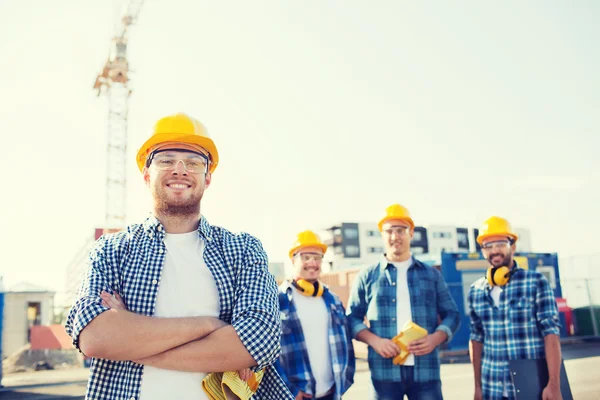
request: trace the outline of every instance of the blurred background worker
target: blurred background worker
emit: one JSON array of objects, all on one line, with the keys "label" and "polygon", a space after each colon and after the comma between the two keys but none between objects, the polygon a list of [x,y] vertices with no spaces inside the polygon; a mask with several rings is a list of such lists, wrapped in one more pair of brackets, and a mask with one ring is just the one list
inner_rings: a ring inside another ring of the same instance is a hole
[{"label": "blurred background worker", "polygon": [[470,349],[475,379],[475,399],[497,400],[506,399],[515,399],[516,394],[509,375],[508,360],[546,358],[550,380],[543,392],[543,400],[552,400],[561,399],[559,373],[560,375],[561,356],[558,311],[553,292],[548,281],[541,273],[520,268],[514,258],[518,237],[507,220],[493,215],[485,221],[476,240],[481,245],[483,254],[490,264],[486,275],[471,285],[468,297],[468,302],[471,322]]},{"label": "blurred background worker", "polygon": [[355,358],[351,336],[347,322],[345,310],[338,296],[332,292],[319,280],[322,261],[327,247],[313,231],[304,231],[299,233],[289,253],[294,266],[294,276],[292,280],[285,281],[280,285],[279,300],[282,326],[281,355],[277,363],[280,374],[297,400],[305,399],[336,400],[340,399],[353,383],[355,368]]},{"label": "blurred background worker", "polygon": [[[439,271],[413,258],[410,249],[410,243],[414,234],[414,223],[408,210],[398,203],[387,207],[385,214],[378,224],[386,251],[378,263],[360,271],[352,288],[348,306],[349,316],[353,334],[356,339],[368,344],[368,357],[373,387],[373,399],[400,400],[406,395],[410,400],[421,399],[442,399],[438,346],[450,340],[460,326],[460,316],[456,305]],[[411,354],[402,365],[394,365],[393,358],[400,354],[400,349],[392,340],[403,328],[407,322],[413,322],[428,332],[426,336],[411,343],[408,348]],[[369,322],[369,328],[364,323],[365,316]]]}]

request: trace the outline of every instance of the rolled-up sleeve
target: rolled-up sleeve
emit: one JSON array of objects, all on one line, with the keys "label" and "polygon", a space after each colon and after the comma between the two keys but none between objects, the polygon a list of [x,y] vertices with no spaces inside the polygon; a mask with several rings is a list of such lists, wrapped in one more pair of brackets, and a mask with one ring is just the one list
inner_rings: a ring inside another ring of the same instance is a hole
[{"label": "rolled-up sleeve", "polygon": [[75,301],[68,314],[65,326],[66,332],[72,339],[74,346],[80,351],[79,337],[82,330],[95,318],[109,308],[102,305],[102,300],[99,295],[103,290],[110,291],[109,284],[109,280],[105,274],[106,269],[105,246],[105,238],[100,238],[96,243],[94,247],[89,253],[87,263],[88,267]]},{"label": "rolled-up sleeve", "polygon": [[243,259],[243,263],[240,267],[232,324],[244,346],[257,363],[257,370],[273,364],[280,354],[281,325],[279,313],[278,290],[276,282],[273,276],[268,270],[268,257],[259,240],[248,235],[246,251]]},{"label": "rolled-up sleeve", "polygon": [[366,299],[365,286],[365,275],[363,271],[361,271],[356,278],[354,283],[352,286],[348,302],[347,313],[348,321],[353,339],[361,330],[368,329],[364,322],[368,306]]},{"label": "rolled-up sleeve", "polygon": [[546,336],[552,334],[560,335],[560,327],[558,310],[553,292],[547,279],[541,274],[539,274],[536,295],[536,307],[537,309],[536,316],[538,327],[543,336]]},{"label": "rolled-up sleeve", "polygon": [[484,343],[484,334],[482,321],[476,313],[473,305],[474,301],[475,294],[475,290],[473,286],[471,286],[468,295],[468,304],[470,320],[470,340],[479,342]]}]

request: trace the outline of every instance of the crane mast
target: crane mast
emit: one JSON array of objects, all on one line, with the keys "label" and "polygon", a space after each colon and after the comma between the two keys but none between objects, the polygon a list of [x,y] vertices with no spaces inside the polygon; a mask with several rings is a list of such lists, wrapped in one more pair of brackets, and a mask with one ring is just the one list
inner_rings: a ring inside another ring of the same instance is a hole
[{"label": "crane mast", "polygon": [[131,27],[136,23],[144,0],[129,0],[124,9],[115,34],[112,41],[107,61],[96,79],[93,87],[97,92],[98,96],[102,95],[106,96],[108,103],[106,169],[106,201],[105,228],[121,228],[125,227],[126,209],[126,157],[128,137],[128,103],[131,92],[129,85],[129,64],[127,56],[128,38]]}]

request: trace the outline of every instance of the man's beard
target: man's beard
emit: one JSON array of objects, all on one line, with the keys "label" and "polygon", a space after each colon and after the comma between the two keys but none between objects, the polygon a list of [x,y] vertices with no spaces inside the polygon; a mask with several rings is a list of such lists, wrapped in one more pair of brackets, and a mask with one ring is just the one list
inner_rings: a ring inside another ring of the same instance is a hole
[{"label": "man's beard", "polygon": [[[513,261],[512,257],[510,254],[506,255],[502,254],[493,254],[488,257],[488,261],[492,266],[497,267],[505,266],[510,268],[511,266],[512,268]],[[503,258],[502,259],[498,265],[496,265],[492,263],[492,259],[499,255]]]},{"label": "man's beard", "polygon": [[393,246],[392,249],[393,254],[399,256],[405,253],[405,249],[403,245],[403,243],[399,243],[400,246],[396,247],[397,246]]},{"label": "man's beard", "polygon": [[191,197],[184,200],[177,200],[169,199],[164,192],[153,188],[153,194],[155,205],[155,209],[159,214],[170,217],[184,217],[198,215],[200,211],[200,202],[202,198],[203,192],[198,193],[194,193]]}]

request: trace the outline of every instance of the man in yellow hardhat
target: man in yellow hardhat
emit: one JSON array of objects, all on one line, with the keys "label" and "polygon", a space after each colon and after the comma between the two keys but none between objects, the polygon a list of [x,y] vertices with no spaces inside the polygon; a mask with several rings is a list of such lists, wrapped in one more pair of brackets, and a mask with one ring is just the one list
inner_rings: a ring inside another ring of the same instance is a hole
[{"label": "man in yellow hardhat", "polygon": [[468,304],[470,316],[470,349],[475,379],[475,399],[496,400],[517,398],[509,373],[508,360],[546,358],[549,375],[549,382],[543,392],[542,400],[554,400],[562,398],[560,391],[560,374],[561,356],[558,311],[554,295],[549,283],[542,273],[520,268],[514,259],[518,237],[507,220],[497,216],[493,216],[485,221],[476,240],[482,248],[482,253],[490,265],[486,275],[471,285],[468,296]]},{"label": "man in yellow hardhat", "polygon": [[208,399],[201,383],[209,373],[252,369],[263,376],[255,396],[261,399],[294,399],[272,365],[280,352],[280,325],[277,300],[277,285],[267,266],[267,256],[259,240],[246,233],[234,234],[223,228],[209,224],[201,210],[201,201],[219,161],[217,149],[202,123],[184,114],[174,114],[161,119],[156,124],[153,133],[137,152],[136,163],[153,198],[152,215],[141,224],[130,225],[122,232],[101,236],[89,256],[89,267],[79,295],[68,316],[66,328],[77,349],[93,358],[86,399]]},{"label": "man in yellow hardhat", "polygon": [[[348,313],[354,337],[369,346],[369,365],[373,387],[372,399],[404,399],[405,395],[410,399],[442,399],[438,346],[449,341],[460,326],[460,314],[439,271],[413,258],[410,249],[410,243],[414,233],[414,222],[408,210],[400,204],[393,204],[387,208],[378,225],[386,251],[378,263],[360,271],[353,284],[348,305]],[[412,336],[419,332],[417,340],[404,340]],[[364,322],[365,316],[369,322],[369,327]]]},{"label": "man in yellow hardhat", "polygon": [[282,328],[282,352],[277,364],[280,373],[297,400],[307,399],[316,400],[339,400],[352,384],[355,370],[355,356],[344,307],[338,296],[319,281],[322,262],[327,247],[313,231],[304,231],[298,234],[295,242],[288,252],[294,266],[294,279],[284,281],[280,286],[279,300]]}]

